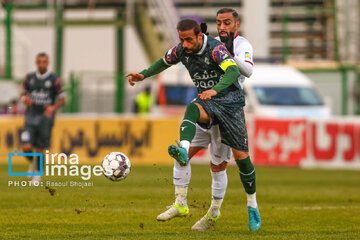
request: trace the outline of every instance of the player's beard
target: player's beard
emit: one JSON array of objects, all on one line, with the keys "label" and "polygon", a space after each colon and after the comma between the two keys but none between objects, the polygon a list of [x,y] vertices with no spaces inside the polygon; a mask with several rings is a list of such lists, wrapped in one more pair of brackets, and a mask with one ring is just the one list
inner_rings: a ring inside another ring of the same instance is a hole
[{"label": "player's beard", "polygon": [[228,34],[225,38],[225,36],[221,36],[219,32],[219,36],[222,43],[224,43],[228,41],[228,39],[229,35]]},{"label": "player's beard", "polygon": [[[232,34],[235,35],[236,29],[235,27],[234,29],[229,32],[229,33],[225,31],[222,31],[218,32],[218,34],[222,43],[223,43],[227,42],[230,35],[230,33],[234,33]],[[220,34],[225,33],[226,33],[226,36],[223,36]]]},{"label": "player's beard", "polygon": [[[184,49],[186,52],[188,54],[194,54],[200,51],[201,47],[200,41],[197,39],[197,43],[195,47],[190,49],[188,48],[184,48]],[[191,51],[189,52],[186,51]]]}]

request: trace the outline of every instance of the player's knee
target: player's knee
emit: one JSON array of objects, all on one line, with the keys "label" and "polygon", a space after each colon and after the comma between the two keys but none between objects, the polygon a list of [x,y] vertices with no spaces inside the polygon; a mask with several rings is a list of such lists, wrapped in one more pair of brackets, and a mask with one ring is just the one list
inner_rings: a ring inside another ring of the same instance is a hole
[{"label": "player's knee", "polygon": [[22,147],[23,151],[26,152],[31,152],[32,150],[32,145],[28,143],[27,144],[23,144]]},{"label": "player's knee", "polygon": [[195,155],[201,150],[202,150],[202,147],[190,147],[188,154],[189,160],[191,160],[191,158]]},{"label": "player's knee", "polygon": [[239,160],[244,159],[248,157],[249,157],[249,153],[244,151],[233,150],[233,155],[236,160]]},{"label": "player's knee", "polygon": [[209,123],[210,121],[210,117],[204,108],[198,103],[194,103],[194,106],[195,104],[198,108],[200,113],[200,116],[198,122],[203,123]]},{"label": "player's knee", "polygon": [[225,170],[227,166],[227,162],[225,161],[224,161],[218,165],[214,165],[216,164],[211,163],[211,171],[214,172],[218,172],[223,171]]},{"label": "player's knee", "polygon": [[35,151],[37,153],[43,153],[44,149],[40,148],[36,148]]}]

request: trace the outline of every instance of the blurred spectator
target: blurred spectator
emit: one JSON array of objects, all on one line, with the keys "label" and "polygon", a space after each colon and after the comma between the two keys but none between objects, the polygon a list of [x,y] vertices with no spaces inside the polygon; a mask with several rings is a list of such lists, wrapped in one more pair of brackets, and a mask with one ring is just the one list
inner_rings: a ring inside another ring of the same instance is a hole
[{"label": "blurred spectator", "polygon": [[3,115],[4,113],[4,115],[8,113],[8,105],[4,104],[6,105],[1,105],[0,110],[0,114]]},{"label": "blurred spectator", "polygon": [[139,114],[146,114],[150,112],[151,107],[153,103],[153,98],[151,94],[151,88],[152,87],[148,86],[139,94],[138,94],[135,100],[134,108],[134,112],[138,113]]},{"label": "blurred spectator", "polygon": [[14,115],[20,114],[19,113],[18,101],[15,98],[13,101],[12,99],[10,106],[8,108],[8,112],[6,113]]}]

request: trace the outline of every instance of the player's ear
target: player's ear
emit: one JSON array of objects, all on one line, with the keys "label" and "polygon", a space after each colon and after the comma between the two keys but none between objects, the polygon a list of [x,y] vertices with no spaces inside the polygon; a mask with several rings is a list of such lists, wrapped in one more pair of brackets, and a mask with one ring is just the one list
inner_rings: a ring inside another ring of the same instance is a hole
[{"label": "player's ear", "polygon": [[240,21],[236,21],[236,26],[238,30],[240,27]]}]

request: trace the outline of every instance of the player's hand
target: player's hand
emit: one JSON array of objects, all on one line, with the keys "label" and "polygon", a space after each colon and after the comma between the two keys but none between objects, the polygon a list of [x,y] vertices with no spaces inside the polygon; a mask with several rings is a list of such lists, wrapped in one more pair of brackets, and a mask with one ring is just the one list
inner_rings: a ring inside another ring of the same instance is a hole
[{"label": "player's hand", "polygon": [[217,92],[215,90],[211,89],[206,91],[205,91],[197,95],[199,96],[201,100],[206,101],[211,99],[212,97],[217,95]]},{"label": "player's hand", "polygon": [[224,43],[227,49],[230,53],[233,57],[234,56],[233,45],[234,37],[234,33],[232,32],[230,32],[229,36],[226,42]]},{"label": "player's hand", "polygon": [[45,111],[44,113],[47,118],[51,118],[53,115],[56,109],[55,106],[51,105],[46,105],[45,107]]},{"label": "player's hand", "polygon": [[32,103],[32,100],[31,100],[29,95],[27,93],[25,96],[24,94],[22,101],[23,99],[23,103],[28,107],[31,107]]},{"label": "player's hand", "polygon": [[130,73],[125,76],[126,77],[130,77],[129,80],[129,84],[132,86],[134,86],[136,81],[137,82],[144,80],[144,75],[137,73],[138,74]]}]

